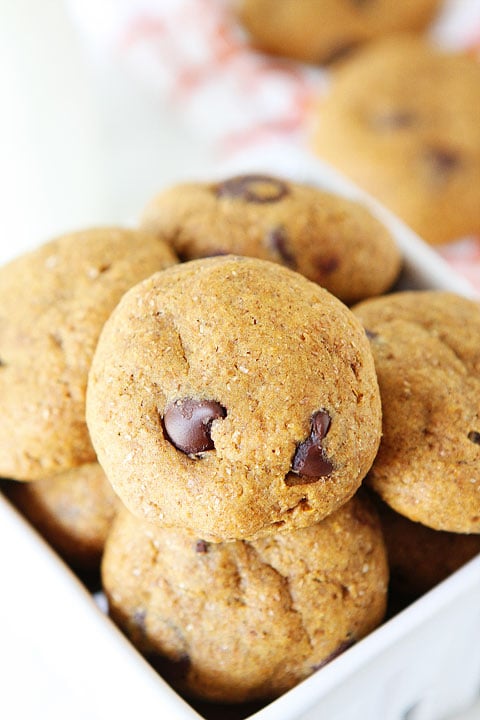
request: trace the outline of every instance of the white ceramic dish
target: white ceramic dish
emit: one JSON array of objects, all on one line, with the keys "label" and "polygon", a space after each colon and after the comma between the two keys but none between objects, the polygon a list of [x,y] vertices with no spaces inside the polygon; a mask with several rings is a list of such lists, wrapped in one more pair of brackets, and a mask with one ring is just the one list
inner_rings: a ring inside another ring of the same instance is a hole
[{"label": "white ceramic dish", "polygon": [[[144,661],[98,607],[92,596],[0,495],[1,584],[0,605],[0,676],[4,681],[0,695],[0,717],[26,719],[34,716],[21,713],[24,707],[32,708],[32,695],[38,698],[38,718],[157,718],[168,720],[197,720],[202,717],[185,702]],[[480,556],[294,689],[251,716],[258,720],[445,720],[473,702],[480,692]],[[446,264],[397,219],[331,169],[299,152],[285,156],[283,148],[272,146],[221,169],[221,175],[240,170],[277,172],[317,183],[324,188],[365,202],[390,227],[405,257],[405,269],[401,283],[403,287],[448,289],[472,297],[474,293],[464,280],[455,276]],[[56,684],[64,690],[58,706],[51,690]],[[27,704],[19,690],[26,676]]]}]

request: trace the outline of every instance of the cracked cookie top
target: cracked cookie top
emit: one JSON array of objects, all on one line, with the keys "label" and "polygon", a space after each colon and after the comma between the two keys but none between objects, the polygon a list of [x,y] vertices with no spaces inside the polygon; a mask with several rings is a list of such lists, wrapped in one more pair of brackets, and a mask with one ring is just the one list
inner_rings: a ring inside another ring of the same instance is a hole
[{"label": "cracked cookie top", "polygon": [[124,510],[115,522],[106,546],[102,574],[111,614],[149,661],[176,687],[187,694],[219,702],[239,702],[256,699],[269,699],[279,695],[318,669],[365,635],[382,621],[385,609],[388,572],[380,525],[371,505],[358,495],[323,521],[308,528],[273,535],[251,542],[241,541],[211,544],[183,532],[162,528],[136,518]]},{"label": "cracked cookie top", "polygon": [[88,371],[100,330],[111,312],[126,290],[151,274],[177,261],[168,246],[147,233],[115,228],[99,228],[60,237],[12,261],[0,269],[0,407],[3,429],[0,440],[0,476],[23,480],[40,479],[95,460],[85,420],[85,396]]},{"label": "cracked cookie top", "polygon": [[227,256],[188,262],[168,269],[139,284],[124,297],[103,330],[90,372],[87,402],[87,417],[92,439],[100,461],[118,494],[133,513],[164,525],[186,529],[209,541],[251,538],[260,534],[310,525],[327,515],[352,496],[370,467],[378,447],[381,423],[379,394],[370,347],[362,326],[349,309],[325,290],[296,273],[273,263],[243,257]]},{"label": "cracked cookie top", "polygon": [[380,448],[367,481],[391,507],[408,518],[438,530],[465,533],[480,533],[480,344],[480,305],[476,302],[447,292],[435,291],[398,293],[359,304],[354,311],[367,328],[375,361],[382,401],[383,429]]}]

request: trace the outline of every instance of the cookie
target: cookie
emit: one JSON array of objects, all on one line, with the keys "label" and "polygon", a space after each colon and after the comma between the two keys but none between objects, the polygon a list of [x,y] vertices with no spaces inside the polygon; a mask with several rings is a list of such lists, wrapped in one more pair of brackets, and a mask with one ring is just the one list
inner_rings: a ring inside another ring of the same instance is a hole
[{"label": "cookie", "polygon": [[40,479],[97,460],[89,439],[85,419],[85,396],[88,370],[101,327],[125,291],[142,279],[175,262],[175,256],[168,246],[147,233],[113,228],[102,228],[66,235],[14,260],[0,269],[0,407],[3,429],[0,439],[0,476],[21,480]]},{"label": "cookie", "polygon": [[6,494],[60,555],[70,564],[77,569],[98,569],[105,542],[112,522],[120,503],[98,463],[89,463],[52,477],[28,483],[8,482],[5,488]]},{"label": "cookie", "polygon": [[438,291],[413,292],[395,294],[367,301],[354,308],[355,313],[367,328],[375,361],[382,401],[383,417],[383,432],[380,448],[367,480],[388,505],[411,520],[438,530],[461,533],[480,533],[480,344],[480,307],[477,302],[450,293]]},{"label": "cookie", "polygon": [[239,20],[247,30],[252,43],[261,50],[311,63],[328,63],[344,56],[357,46],[378,37],[394,32],[423,30],[432,19],[440,0],[369,0],[365,1],[353,0],[239,0],[237,12]]},{"label": "cookie", "polygon": [[378,509],[387,550],[390,573],[390,585],[392,592],[412,600],[427,592],[454,572],[480,552],[480,534],[458,534],[433,530],[419,523],[413,522],[389,508],[384,502],[378,502]]},{"label": "cookie", "polygon": [[123,503],[135,514],[163,525],[185,529],[206,540],[217,541],[249,538],[281,529],[288,530],[312,524],[335,510],[354,494],[374,459],[380,438],[381,414],[378,388],[372,356],[363,328],[352,312],[332,295],[299,274],[269,261],[233,256],[194,260],[168,269],[139,284],[125,295],[103,330],[88,379],[87,420],[98,458]]},{"label": "cookie", "polygon": [[381,529],[372,507],[357,496],[319,524],[289,533],[280,533],[252,542],[241,541],[211,544],[180,531],[162,528],[134,517],[125,510],[119,516],[108,539],[102,566],[103,581],[112,617],[158,670],[183,693],[219,702],[240,702],[258,698],[269,699],[279,695],[315,671],[377,626],[384,616],[388,573]]},{"label": "cookie", "polygon": [[470,57],[437,50],[424,40],[406,36],[381,41],[360,51],[350,60],[346,60],[334,75],[331,91],[319,107],[315,123],[313,143],[316,152],[374,195],[431,244],[441,244],[480,230],[480,206],[476,189],[480,184],[480,65]]},{"label": "cookie", "polygon": [[188,260],[229,253],[254,257],[280,263],[297,271],[321,285],[348,304],[383,293],[390,288],[399,273],[401,261],[399,250],[386,228],[362,205],[322,191],[318,188],[264,175],[245,175],[230,178],[218,183],[186,183],[167,189],[152,200],[145,210],[142,223],[147,230],[168,241],[182,260]]}]

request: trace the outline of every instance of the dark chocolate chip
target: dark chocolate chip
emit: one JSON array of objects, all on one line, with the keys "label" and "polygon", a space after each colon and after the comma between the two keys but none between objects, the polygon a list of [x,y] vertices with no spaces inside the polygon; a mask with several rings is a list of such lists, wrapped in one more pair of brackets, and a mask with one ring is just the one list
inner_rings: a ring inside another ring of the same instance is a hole
[{"label": "dark chocolate chip", "polygon": [[[334,468],[332,462],[328,459],[322,446],[322,441],[329,431],[331,423],[331,419],[328,413],[322,410],[314,414],[311,421],[310,435],[307,439],[298,445],[292,463],[292,471],[303,478],[316,478],[330,476]],[[290,473],[285,479],[287,485],[299,484],[298,480],[295,482]]]},{"label": "dark chocolate chip", "polygon": [[233,177],[219,184],[215,187],[215,191],[218,198],[231,198],[240,199],[254,203],[274,203],[289,194],[289,189],[287,184],[283,181],[273,177],[264,175],[256,175],[252,174]]},{"label": "dark chocolate chip", "polygon": [[338,257],[334,256],[332,256],[325,258],[317,258],[315,261],[315,266],[319,272],[323,275],[327,275],[333,273],[339,266],[340,262]]},{"label": "dark chocolate chip", "polygon": [[196,553],[202,554],[206,554],[208,551],[208,544],[206,541],[202,540],[198,540],[195,545],[195,549]]},{"label": "dark chocolate chip", "polygon": [[424,161],[430,174],[434,180],[442,182],[448,180],[451,175],[461,164],[461,156],[456,152],[449,149],[434,147],[426,149],[423,156]]},{"label": "dark chocolate chip", "polygon": [[322,668],[340,655],[355,644],[355,640],[350,639],[344,641],[331,653],[324,659],[319,663],[312,666],[312,671],[316,671]]},{"label": "dark chocolate chip", "polygon": [[296,261],[294,256],[289,249],[288,244],[288,236],[285,229],[281,226],[278,226],[271,229],[267,234],[265,238],[265,241],[268,247],[276,253],[286,266],[293,268],[296,268]]},{"label": "dark chocolate chip", "polygon": [[474,443],[480,445],[480,432],[476,431],[470,431],[468,434],[468,439]]},{"label": "dark chocolate chip", "polygon": [[395,110],[391,110],[379,111],[374,114],[371,119],[371,124],[375,130],[384,131],[405,129],[413,126],[416,121],[416,117],[413,112],[406,110]]},{"label": "dark chocolate chip", "polygon": [[189,455],[194,455],[215,448],[211,435],[211,426],[214,420],[221,419],[226,416],[226,409],[216,401],[186,398],[172,403],[166,408],[163,419],[163,425],[167,439],[178,449]]}]

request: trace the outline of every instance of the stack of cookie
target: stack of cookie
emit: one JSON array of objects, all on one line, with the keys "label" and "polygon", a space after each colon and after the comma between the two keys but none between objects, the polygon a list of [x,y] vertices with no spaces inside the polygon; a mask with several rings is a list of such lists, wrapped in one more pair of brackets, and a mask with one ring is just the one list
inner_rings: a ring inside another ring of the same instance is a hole
[{"label": "stack of cookie", "polygon": [[289,269],[264,260],[229,255],[186,262],[153,275],[125,294],[103,329],[90,371],[87,398],[87,421],[99,461],[126,508],[115,520],[103,559],[103,578],[111,613],[135,643],[186,694],[215,701],[236,702],[278,696],[379,624],[386,608],[387,566],[380,524],[368,500],[355,495],[377,452],[381,431],[380,398],[372,355],[363,327],[347,307],[321,287]]},{"label": "stack of cookie", "polygon": [[85,395],[89,368],[100,330],[114,307],[127,289],[152,273],[176,262],[176,256],[168,246],[145,232],[105,228],[76,233],[58,238],[0,268],[0,397],[3,431],[0,446],[0,477],[15,479],[20,483],[8,482],[7,493],[65,558],[77,568],[92,569],[98,567],[106,536],[117,507],[118,501],[97,462],[85,421]]}]

